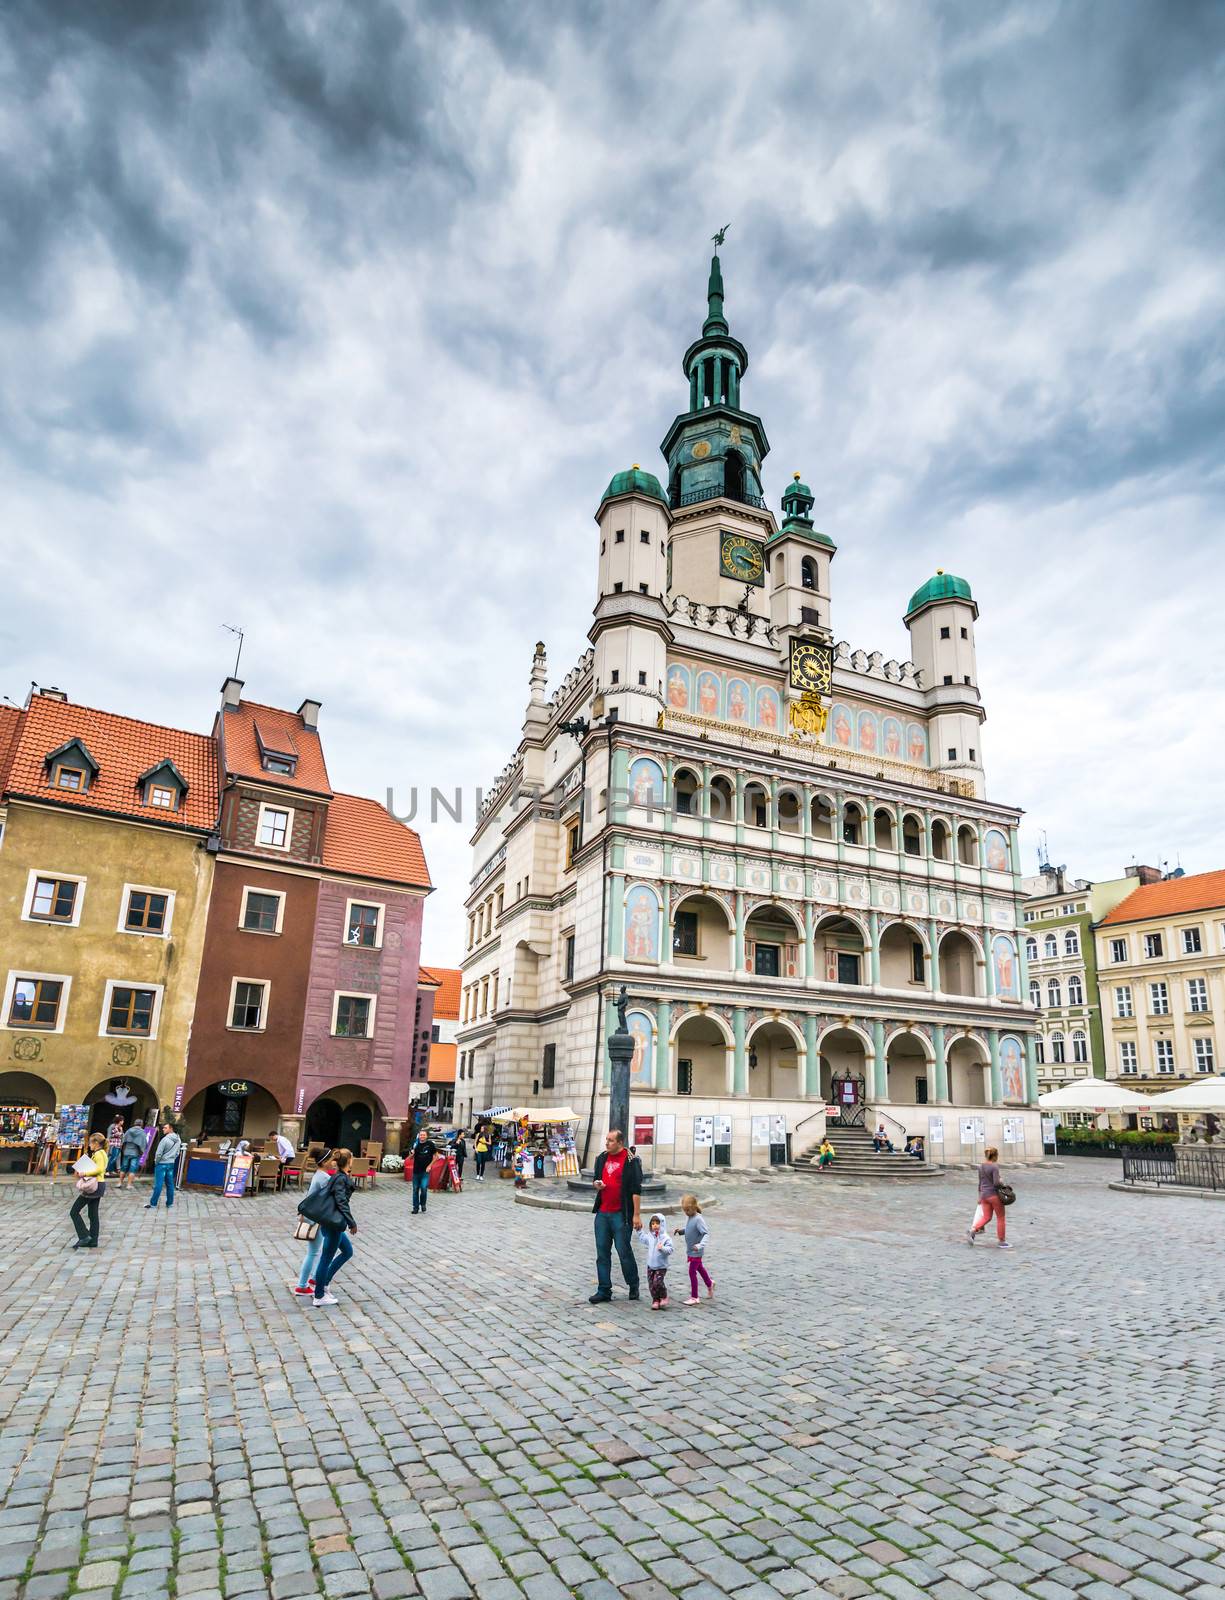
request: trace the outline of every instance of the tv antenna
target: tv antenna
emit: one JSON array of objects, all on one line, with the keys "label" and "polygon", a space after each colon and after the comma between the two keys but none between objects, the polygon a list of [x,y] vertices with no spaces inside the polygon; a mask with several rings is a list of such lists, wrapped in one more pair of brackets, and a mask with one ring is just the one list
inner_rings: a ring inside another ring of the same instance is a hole
[{"label": "tv antenna", "polygon": [[233,676],[237,679],[244,638],[244,630],[240,627],[222,623],[222,628],[237,636],[238,643]]},{"label": "tv antenna", "polygon": [[1049,854],[1047,838],[1047,832],[1044,828],[1039,834],[1038,851],[1038,858],[1040,869],[1046,869],[1049,865]]}]

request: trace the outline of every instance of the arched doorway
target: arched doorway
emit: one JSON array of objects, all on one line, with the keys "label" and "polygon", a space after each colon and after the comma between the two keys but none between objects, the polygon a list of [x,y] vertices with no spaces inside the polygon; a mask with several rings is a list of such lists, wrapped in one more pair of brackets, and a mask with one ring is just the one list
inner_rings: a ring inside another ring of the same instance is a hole
[{"label": "arched doorway", "polygon": [[156,1090],[144,1080],[120,1074],[114,1077],[102,1080],[91,1089],[84,1102],[90,1108],[88,1128],[90,1132],[105,1133],[117,1114],[127,1128],[135,1122],[148,1126],[150,1112],[159,1117],[163,1109]]},{"label": "arched doorway", "polygon": [[799,1045],[795,1033],[780,1021],[761,1022],[751,1033],[748,1040],[748,1081],[750,1095],[775,1099],[799,1099],[801,1092]]},{"label": "arched doorway", "polygon": [[848,1028],[833,1028],[819,1040],[821,1088],[827,1104],[836,1104],[840,1107],[837,1122],[843,1125],[863,1126],[866,1100],[870,1091],[867,1078],[865,1045],[859,1034]]},{"label": "arched doorway", "polygon": [[982,1041],[972,1037],[953,1040],[947,1051],[949,1095],[953,1105],[976,1107],[988,1105],[986,1075],[989,1065],[989,1055]]},{"label": "arched doorway", "polygon": [[321,1142],[330,1148],[335,1148],[340,1144],[341,1106],[329,1096],[322,1096],[314,1102],[307,1113],[305,1125],[305,1138],[308,1144]]},{"label": "arched doorway", "polygon": [[34,1146],[19,1143],[33,1113],[42,1113],[53,1120],[57,1102],[56,1092],[48,1082],[37,1075],[20,1071],[0,1072],[0,1139],[6,1147],[0,1147],[0,1172],[23,1172],[28,1169]]},{"label": "arched doorway", "polygon": [[935,1099],[934,1088],[931,1078],[928,1052],[921,1037],[916,1034],[899,1033],[890,1040],[886,1049],[887,1082],[891,1101],[901,1104],[916,1105],[928,1104]]},{"label": "arched doorway", "polygon": [[197,1092],[182,1110],[181,1119],[190,1137],[229,1139],[244,1137],[251,1139],[263,1138],[279,1124],[281,1110],[274,1096],[253,1080],[236,1078],[219,1081]]},{"label": "arched doorway", "polygon": [[345,1147],[358,1154],[364,1141],[384,1139],[384,1109],[378,1098],[366,1088],[352,1084],[332,1087],[313,1101],[307,1111],[305,1130],[307,1142],[320,1141],[332,1147]]},{"label": "arched doorway", "polygon": [[816,971],[814,975],[819,981],[849,985],[862,985],[870,981],[869,975],[865,970],[865,942],[862,928],[854,920],[833,913],[817,921],[815,932],[815,953]]},{"label": "arched doorway", "polygon": [[730,1039],[719,1022],[711,1016],[698,1014],[687,1017],[682,1021],[675,1034],[677,1094],[691,1094],[697,1096],[723,1096],[730,1092],[729,1051]]}]

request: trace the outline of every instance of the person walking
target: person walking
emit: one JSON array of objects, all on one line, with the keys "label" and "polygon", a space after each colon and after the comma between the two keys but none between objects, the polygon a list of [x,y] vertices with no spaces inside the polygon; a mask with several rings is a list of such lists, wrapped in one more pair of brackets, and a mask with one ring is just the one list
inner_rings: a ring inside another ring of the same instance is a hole
[{"label": "person walking", "polygon": [[411,1152],[412,1166],[412,1215],[425,1214],[427,1208],[430,1168],[438,1150],[423,1127],[418,1133]]},{"label": "person walking", "polygon": [[[72,1249],[97,1248],[99,1236],[99,1205],[105,1193],[108,1160],[105,1135],[96,1133],[89,1136],[86,1150],[75,1164],[77,1197],[69,1211],[77,1237]],[[81,1220],[81,1212],[87,1212],[89,1220],[88,1231]]]},{"label": "person walking", "polygon": [[[300,1270],[298,1282],[293,1287],[293,1292],[299,1296],[313,1298],[317,1269],[323,1245],[322,1227],[316,1224],[314,1237],[309,1240]],[[317,1157],[317,1166],[307,1190],[307,1197],[319,1193],[328,1186],[337,1169],[335,1164],[333,1151],[324,1151]],[[350,1154],[345,1151],[337,1153]]]},{"label": "person walking", "polygon": [[490,1147],[488,1135],[483,1128],[479,1128],[475,1134],[474,1143],[474,1151],[476,1170],[476,1182],[484,1182],[485,1169],[488,1158]]},{"label": "person walking", "polygon": [[124,1135],[124,1127],[121,1115],[117,1111],[107,1131],[106,1140],[108,1157],[107,1176],[115,1175],[119,1170],[120,1160],[120,1152]]},{"label": "person walking", "polygon": [[184,1143],[169,1121],[162,1124],[160,1139],[154,1153],[153,1187],[150,1201],[146,1204],[146,1209],[156,1209],[164,1187],[167,1197],[167,1209],[173,1208],[175,1189],[175,1173]]},{"label": "person walking", "polygon": [[985,1229],[994,1213],[995,1217],[998,1248],[1011,1248],[1006,1239],[1005,1206],[999,1192],[1001,1184],[997,1147],[989,1146],[984,1151],[985,1160],[978,1167],[978,1201],[973,1223],[967,1231],[967,1243],[973,1247],[976,1236]]},{"label": "person walking", "polygon": [[348,1173],[351,1156],[349,1149],[341,1148],[332,1153],[336,1170],[323,1193],[328,1203],[325,1219],[320,1222],[319,1236],[322,1240],[315,1278],[312,1304],[316,1307],[338,1303],[329,1286],[333,1277],[354,1254],[349,1235],[356,1235],[357,1227],[349,1203],[356,1186]]},{"label": "person walking", "polygon": [[467,1147],[462,1129],[455,1138],[452,1148],[458,1174],[462,1185],[463,1168],[466,1160]]},{"label": "person walking", "polygon": [[146,1150],[147,1140],[147,1129],[137,1120],[132,1123],[123,1135],[120,1150],[121,1188],[129,1190],[134,1187],[135,1178]]},{"label": "person walking", "polygon": [[653,1311],[667,1308],[669,1303],[666,1281],[667,1271],[674,1248],[663,1213],[656,1213],[650,1217],[647,1229],[641,1231],[639,1236],[647,1247],[647,1276]]},{"label": "person walking", "polygon": [[708,1299],[713,1299],[714,1283],[708,1273],[704,1263],[704,1252],[709,1231],[696,1196],[687,1193],[681,1197],[681,1206],[686,1218],[685,1227],[675,1230],[678,1236],[684,1235],[690,1280],[691,1296],[684,1304],[690,1307],[699,1304],[698,1286],[699,1278],[706,1284]]},{"label": "person walking", "polygon": [[611,1129],[606,1136],[605,1149],[597,1158],[594,1171],[595,1201],[593,1205],[597,1279],[596,1292],[588,1298],[591,1305],[612,1301],[611,1252],[615,1245],[629,1300],[639,1300],[639,1272],[632,1245],[632,1235],[641,1231],[641,1203],[642,1171],[640,1162],[625,1147],[621,1130]]}]

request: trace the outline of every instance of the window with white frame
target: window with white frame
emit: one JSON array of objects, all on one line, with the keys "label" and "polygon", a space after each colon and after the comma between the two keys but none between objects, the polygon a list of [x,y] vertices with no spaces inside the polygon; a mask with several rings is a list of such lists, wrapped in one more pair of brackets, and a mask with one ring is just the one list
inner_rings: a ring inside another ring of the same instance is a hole
[{"label": "window with white frame", "polygon": [[280,934],[282,930],[286,893],[244,885],[240,907],[239,927],[242,931],[266,934]]},{"label": "window with white frame", "polygon": [[1109,944],[1110,959],[1113,964],[1124,963],[1128,960],[1127,947],[1127,942],[1125,938],[1112,938]]},{"label": "window with white frame", "polygon": [[1074,928],[1065,929],[1064,940],[1064,955],[1069,956],[1076,956],[1080,954],[1079,932]]},{"label": "window with white frame", "polygon": [[1150,1014],[1156,1016],[1169,1015],[1169,1003],[1168,986],[1165,981],[1158,981],[1149,983],[1150,999]]},{"label": "window with white frame", "polygon": [[1136,1075],[1138,1071],[1137,1045],[1135,1041],[1124,1040],[1119,1042],[1119,1056],[1120,1074],[1125,1075]]},{"label": "window with white frame", "polygon": [[1029,997],[1031,1006],[1037,1008],[1041,1008],[1041,986],[1038,980],[1031,980],[1029,984]]},{"label": "window with white frame", "polygon": [[1068,1005],[1073,1006],[1079,1006],[1084,1004],[1084,994],[1082,978],[1077,974],[1072,974],[1068,979]]},{"label": "window with white frame", "polygon": [[1196,1071],[1203,1073],[1215,1073],[1214,1047],[1212,1039],[1207,1037],[1196,1037],[1193,1042]]},{"label": "window with white frame", "polygon": [[1061,986],[1058,979],[1052,978],[1047,982],[1047,1002],[1049,1007],[1058,1008],[1062,1006]]},{"label": "window with white frame", "polygon": [[236,977],[232,979],[227,1026],[233,1030],[249,1032],[266,1030],[267,1019],[269,982],[261,979]]},{"label": "window with white frame", "polygon": [[1058,944],[1057,939],[1054,933],[1049,933],[1045,936],[1044,943],[1044,953],[1046,958],[1055,958],[1058,954]]},{"label": "window with white frame", "polygon": [[343,1038],[368,1038],[372,1035],[377,997],[372,994],[352,993],[338,991],[334,994],[333,1003],[331,1032],[333,1036]]},{"label": "window with white frame", "polygon": [[1145,959],[1157,959],[1163,956],[1163,940],[1161,932],[1145,933],[1143,940]]},{"label": "window with white frame", "polygon": [[171,929],[175,896],[173,891],[143,885],[125,884],[121,895],[118,931],[132,934],[163,938],[168,937]]},{"label": "window with white frame", "polygon": [[1119,985],[1114,988],[1115,1010],[1115,1017],[1121,1019],[1129,1019],[1134,1016],[1132,990],[1130,985]]},{"label": "window with white frame", "polygon": [[163,986],[113,979],[106,982],[98,1037],[114,1036],[156,1039],[163,991]]},{"label": "window with white frame", "polygon": [[1072,1033],[1073,1061],[1078,1064],[1088,1062],[1087,1038],[1084,1032],[1079,1030]]},{"label": "window with white frame", "polygon": [[1027,961],[1038,961],[1038,947],[1036,939],[1029,935],[1025,942],[1025,948]]},{"label": "window with white frame", "polygon": [[1202,949],[1201,931],[1199,926],[1181,929],[1182,950],[1184,954],[1196,954],[1201,953]]},{"label": "window with white frame", "polygon": [[374,949],[382,948],[385,906],[381,903],[350,900],[346,902],[345,931],[345,943],[351,946]]},{"label": "window with white frame", "polygon": [[1051,1035],[1052,1059],[1055,1063],[1065,1063],[1065,1035],[1060,1031],[1056,1031]]},{"label": "window with white frame", "polygon": [[1035,1036],[1035,1059],[1038,1064],[1045,1064],[1045,1040],[1042,1035]]},{"label": "window with white frame", "polygon": [[73,927],[79,926],[83,903],[86,881],[86,877],[54,871],[42,872],[33,869],[28,876],[21,920],[41,922]]},{"label": "window with white frame", "polygon": [[1209,1009],[1206,979],[1200,978],[1192,978],[1187,981],[1188,999],[1188,1010],[1193,1013],[1206,1013]]},{"label": "window with white frame", "polygon": [[8,972],[5,987],[2,1014],[3,1023],[6,1027],[56,1033],[63,1033],[72,978],[67,975],[18,970]]},{"label": "window with white frame", "polygon": [[1175,1070],[1174,1051],[1174,1045],[1172,1040],[1158,1038],[1155,1042],[1155,1056],[1156,1070],[1158,1074],[1167,1075],[1173,1074]]},{"label": "window with white frame", "polygon": [[280,850],[290,850],[292,841],[293,809],[261,803],[260,807],[257,834],[258,843],[263,847]]}]

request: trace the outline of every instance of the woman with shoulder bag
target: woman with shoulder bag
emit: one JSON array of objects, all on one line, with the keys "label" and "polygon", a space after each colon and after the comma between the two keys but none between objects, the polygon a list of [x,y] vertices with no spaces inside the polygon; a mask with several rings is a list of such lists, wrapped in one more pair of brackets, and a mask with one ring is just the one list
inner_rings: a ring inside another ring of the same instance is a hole
[{"label": "woman with shoulder bag", "polygon": [[985,1159],[978,1168],[979,1191],[977,1208],[973,1224],[967,1231],[967,1243],[972,1246],[976,1237],[988,1224],[994,1212],[996,1221],[998,1248],[1010,1248],[1005,1237],[1005,1206],[1014,1196],[1010,1187],[1001,1181],[998,1163],[998,1148],[989,1145],[984,1152]]},{"label": "woman with shoulder bag", "polygon": [[352,1155],[347,1149],[338,1149],[332,1154],[336,1170],[327,1184],[314,1194],[309,1193],[298,1206],[300,1214],[317,1223],[322,1243],[316,1269],[312,1303],[316,1306],[338,1303],[328,1290],[329,1281],[353,1254],[353,1248],[346,1234],[356,1234],[357,1228],[349,1203],[355,1185],[347,1171]]},{"label": "woman with shoulder bag", "polygon": [[[313,1296],[316,1272],[323,1243],[322,1232],[318,1223],[300,1214],[295,1230],[294,1238],[308,1242],[297,1283],[292,1286],[294,1294],[302,1297]],[[329,1185],[336,1170],[332,1151],[324,1151],[317,1157],[317,1166],[307,1190],[306,1199],[318,1194]]]},{"label": "woman with shoulder bag", "polygon": [[[97,1248],[99,1233],[99,1204],[105,1193],[108,1162],[106,1135],[96,1133],[90,1135],[86,1150],[75,1164],[77,1197],[69,1211],[77,1236],[73,1249]],[[81,1220],[82,1211],[88,1212],[89,1222],[88,1232]]]}]

